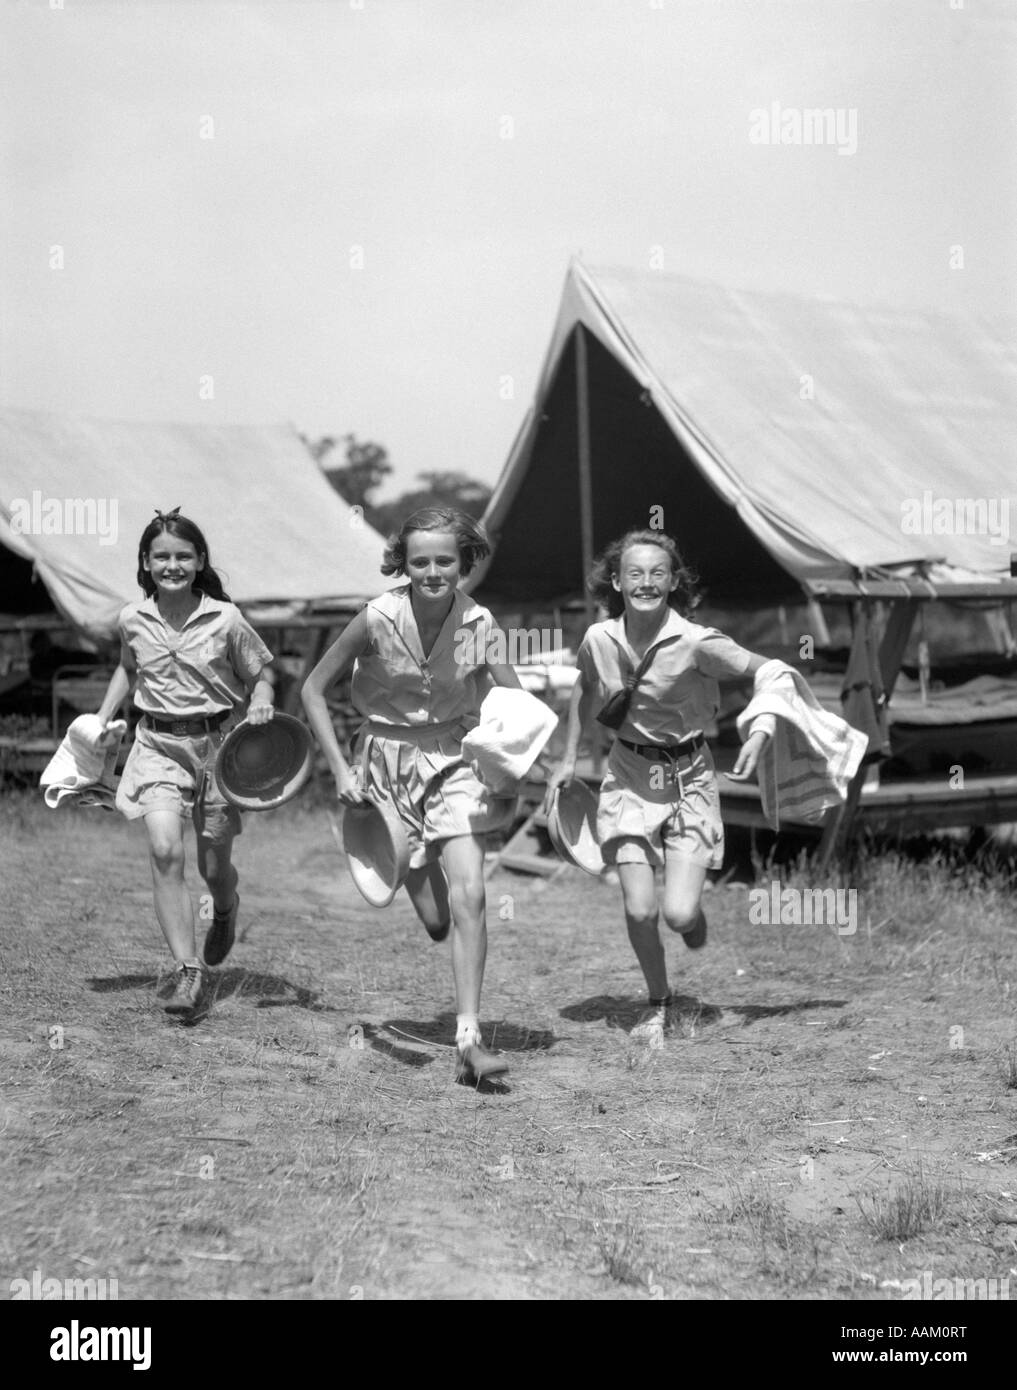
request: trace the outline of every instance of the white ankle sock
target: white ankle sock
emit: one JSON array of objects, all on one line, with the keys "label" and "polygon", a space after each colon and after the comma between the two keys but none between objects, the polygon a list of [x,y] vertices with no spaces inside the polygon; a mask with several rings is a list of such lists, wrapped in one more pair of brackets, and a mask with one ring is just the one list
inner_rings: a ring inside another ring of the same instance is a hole
[{"label": "white ankle sock", "polygon": [[474,1014],[458,1014],[457,1019],[456,1042],[457,1047],[463,1048],[481,1043],[481,1036],[478,1016]]}]

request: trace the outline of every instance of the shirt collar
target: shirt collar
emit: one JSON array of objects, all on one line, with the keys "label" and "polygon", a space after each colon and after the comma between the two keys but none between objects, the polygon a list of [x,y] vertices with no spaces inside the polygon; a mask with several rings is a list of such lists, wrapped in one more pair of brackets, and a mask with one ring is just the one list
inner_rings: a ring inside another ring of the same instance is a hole
[{"label": "shirt collar", "polygon": [[472,596],[457,588],[454,598],[455,617],[457,626],[466,623],[478,621],[484,616],[484,608],[474,600]]},{"label": "shirt collar", "polygon": [[[185,628],[200,616],[204,615],[210,611],[219,611],[223,605],[203,591],[199,593],[199,605],[189,617],[184,625]],[[138,611],[156,619],[162,626],[167,626],[166,621],[159,609],[156,596],[150,594],[139,605]]]},{"label": "shirt collar", "polygon": [[[388,591],[375,602],[376,610],[398,629],[411,622],[412,616],[412,594],[411,587],[408,583]],[[475,602],[471,597],[458,588],[454,591],[452,604],[446,622],[452,619],[456,626],[480,619],[484,613],[483,607]],[[415,629],[415,621],[411,624]]]},{"label": "shirt collar", "polygon": [[412,608],[412,589],[409,583],[386,592],[377,603],[377,609],[392,625],[410,652],[418,662],[433,661],[442,649],[451,645],[456,631],[464,625],[481,619],[485,610],[459,588],[454,591],[452,605],[429,657],[424,657]]},{"label": "shirt collar", "polygon": [[[684,637],[687,633],[688,623],[674,608],[669,607],[667,616],[664,623],[654,639],[652,646],[656,647],[666,640]],[[624,621],[624,613],[617,618],[608,620],[605,625],[608,634],[623,651],[631,656],[634,654],[627,638]]]}]

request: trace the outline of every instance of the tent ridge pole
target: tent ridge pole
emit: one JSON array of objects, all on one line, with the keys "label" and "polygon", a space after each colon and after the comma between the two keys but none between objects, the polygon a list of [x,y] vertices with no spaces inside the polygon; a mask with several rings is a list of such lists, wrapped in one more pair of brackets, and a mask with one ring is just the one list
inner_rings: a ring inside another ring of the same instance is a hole
[{"label": "tent ridge pole", "polygon": [[576,374],[577,382],[577,437],[582,569],[587,626],[595,620],[594,597],[586,591],[585,581],[593,563],[593,505],[587,346],[583,324],[577,324],[575,332]]},{"label": "tent ridge pole", "polygon": [[[577,324],[575,331],[575,354],[576,376],[578,469],[581,535],[582,580],[587,628],[594,622],[596,614],[594,600],[585,584],[592,567],[594,544],[591,448],[587,346],[583,324]],[[602,745],[598,733],[593,734],[593,774],[599,780],[602,768]]]}]

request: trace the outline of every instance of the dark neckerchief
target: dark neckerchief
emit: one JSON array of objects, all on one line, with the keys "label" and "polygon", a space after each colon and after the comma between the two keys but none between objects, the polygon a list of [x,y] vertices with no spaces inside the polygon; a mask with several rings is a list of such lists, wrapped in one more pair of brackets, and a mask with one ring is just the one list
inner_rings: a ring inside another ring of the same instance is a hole
[{"label": "dark neckerchief", "polygon": [[621,727],[625,720],[636,688],[650,666],[659,648],[667,642],[679,640],[681,634],[674,634],[653,641],[635,669],[623,678],[623,688],[610,696],[595,718],[604,726],[615,730]]}]

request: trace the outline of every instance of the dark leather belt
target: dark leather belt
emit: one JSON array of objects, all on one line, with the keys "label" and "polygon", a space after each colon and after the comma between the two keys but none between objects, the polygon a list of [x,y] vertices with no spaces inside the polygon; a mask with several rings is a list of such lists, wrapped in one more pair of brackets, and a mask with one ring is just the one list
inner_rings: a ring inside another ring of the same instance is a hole
[{"label": "dark leather belt", "polygon": [[655,760],[664,757],[673,760],[693,754],[707,742],[703,734],[695,734],[674,744],[662,745],[650,745],[634,743],[624,739],[617,740],[625,747],[648,759]]},{"label": "dark leather belt", "polygon": [[229,710],[205,718],[186,720],[169,720],[159,719],[147,713],[143,716],[145,724],[156,731],[177,736],[199,736],[217,729],[229,716]]}]

